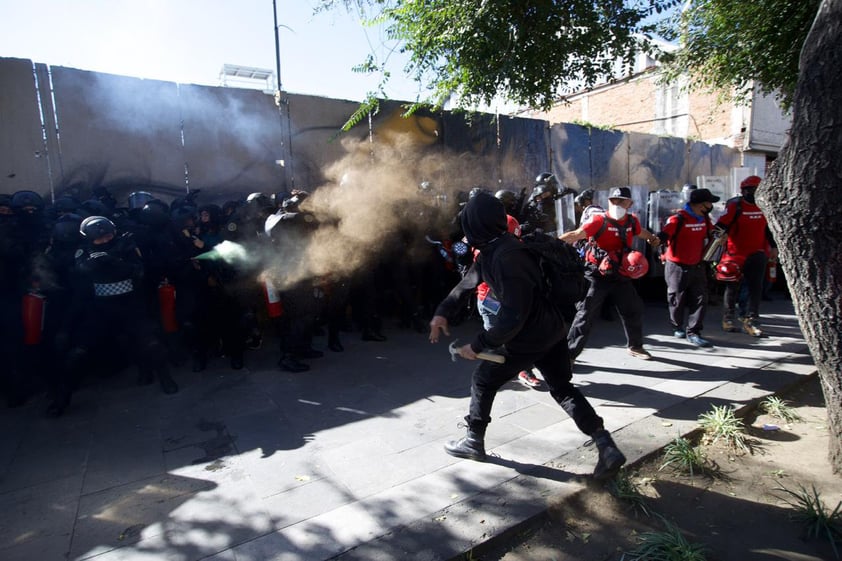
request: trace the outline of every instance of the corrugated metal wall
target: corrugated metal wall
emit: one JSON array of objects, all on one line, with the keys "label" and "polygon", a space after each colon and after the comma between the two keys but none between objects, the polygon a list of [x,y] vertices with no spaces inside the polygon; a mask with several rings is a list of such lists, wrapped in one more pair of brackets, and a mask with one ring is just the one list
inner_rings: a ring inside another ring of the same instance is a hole
[{"label": "corrugated metal wall", "polygon": [[[352,102],[300,95],[284,95],[280,111],[272,96],[254,90],[186,85],[35,64],[28,60],[0,58],[0,193],[30,188],[48,197],[76,189],[84,197],[96,186],[108,186],[120,202],[133,190],[144,189],[164,198],[185,193],[188,188],[203,189],[203,200],[223,201],[259,191],[269,194],[296,187],[307,189],[341,181],[341,176],[359,166],[401,166],[403,181],[429,181],[451,192],[482,184],[492,189],[530,187],[536,174],[552,170],[564,184],[577,189],[632,185],[670,189],[703,175],[728,175],[730,168],[739,165],[739,153],[732,149],[673,138],[591,129],[575,125],[549,125],[541,120],[456,113],[418,114],[406,120],[399,102],[384,102],[379,112],[342,135],[338,130],[357,106]],[[392,159],[377,158],[378,149]]]}]

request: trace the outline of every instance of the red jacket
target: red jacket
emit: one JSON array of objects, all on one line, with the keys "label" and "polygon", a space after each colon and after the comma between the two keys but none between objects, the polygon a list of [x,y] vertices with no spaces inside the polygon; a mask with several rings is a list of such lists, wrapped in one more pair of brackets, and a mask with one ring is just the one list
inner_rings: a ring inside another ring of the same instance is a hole
[{"label": "red jacket", "polygon": [[[622,220],[618,221],[621,226],[625,227],[626,241],[625,246],[620,236],[618,228],[608,220],[607,214],[600,213],[592,215],[581,227],[589,238],[594,238],[596,246],[608,252],[620,252],[624,247],[631,247],[635,237],[641,233],[641,224],[635,215],[627,214]],[[596,264],[598,261],[589,247],[586,257],[587,261]]]},{"label": "red jacket", "polygon": [[[739,196],[726,204],[726,213],[717,221],[717,226],[726,228],[728,232],[728,237],[726,249],[726,253],[743,259],[756,252],[765,251],[767,244],[767,221],[760,208],[755,204],[749,203]],[[738,212],[738,207],[742,210]]]},{"label": "red jacket", "polygon": [[706,241],[713,227],[711,220],[708,216],[699,218],[683,209],[668,218],[662,230],[668,237],[667,243],[666,260],[685,265],[696,265],[701,261]]}]

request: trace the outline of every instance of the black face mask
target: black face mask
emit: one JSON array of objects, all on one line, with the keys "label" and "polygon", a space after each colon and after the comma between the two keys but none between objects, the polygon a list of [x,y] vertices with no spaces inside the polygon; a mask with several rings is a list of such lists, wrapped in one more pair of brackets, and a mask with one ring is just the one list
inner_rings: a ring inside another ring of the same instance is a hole
[{"label": "black face mask", "polygon": [[746,189],[743,193],[743,199],[747,202],[751,204],[755,204],[755,189]]},{"label": "black face mask", "polygon": [[705,215],[709,215],[712,211],[713,209],[713,207],[708,208],[706,207],[701,209],[701,214]]}]

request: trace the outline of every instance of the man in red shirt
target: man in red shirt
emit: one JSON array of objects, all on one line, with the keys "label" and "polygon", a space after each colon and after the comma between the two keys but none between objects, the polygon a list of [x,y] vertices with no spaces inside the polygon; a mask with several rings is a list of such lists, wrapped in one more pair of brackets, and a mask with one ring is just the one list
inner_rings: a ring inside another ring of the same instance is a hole
[{"label": "man in red shirt", "polygon": [[[725,214],[717,221],[716,228],[728,235],[725,251],[720,260],[720,265],[726,262],[735,264],[748,289],[749,297],[747,314],[742,320],[743,331],[755,337],[760,337],[762,332],[758,325],[759,307],[762,294],[762,285],[767,263],[767,244],[771,247],[768,257],[777,258],[777,249],[763,212],[755,203],[755,192],[761,181],[760,177],[752,175],[741,181],[741,196],[728,200]],[[725,283],[724,304],[725,308],[722,321],[723,330],[731,332],[740,331],[735,323],[735,310],[739,292],[740,278]]]},{"label": "man in red shirt", "polygon": [[569,244],[588,237],[591,242],[585,254],[586,268],[585,274],[590,286],[584,299],[576,305],[577,311],[569,330],[567,340],[571,360],[575,359],[583,350],[594,320],[606,299],[610,294],[620,316],[627,337],[628,351],[631,355],[644,360],[651,359],[651,355],[643,347],[642,320],[644,305],[629,278],[617,272],[609,272],[600,266],[604,254],[619,254],[631,247],[634,236],[643,239],[656,248],[660,243],[659,238],[642,227],[637,217],[628,213],[628,209],[632,206],[631,191],[629,187],[619,187],[612,190],[609,197],[609,207],[606,212],[593,214],[577,229],[561,235],[560,239]]},{"label": "man in red shirt", "polygon": [[701,336],[707,303],[707,275],[702,258],[704,249],[710,238],[714,227],[709,216],[714,204],[720,200],[707,189],[696,189],[690,191],[689,200],[682,209],[668,218],[658,236],[662,244],[666,244],[664,276],[667,286],[669,317],[675,336],[679,338],[686,338],[692,344],[699,347],[709,347],[713,345]]}]

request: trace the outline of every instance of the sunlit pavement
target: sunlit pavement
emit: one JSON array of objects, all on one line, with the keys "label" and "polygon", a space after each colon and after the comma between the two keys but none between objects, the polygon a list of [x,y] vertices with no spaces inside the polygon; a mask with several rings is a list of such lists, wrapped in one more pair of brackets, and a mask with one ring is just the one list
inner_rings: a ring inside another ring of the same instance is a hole
[{"label": "sunlit pavement", "polygon": [[[362,342],[358,333],[343,333],[344,353],[325,353],[306,374],[289,374],[276,369],[278,355],[273,339],[246,355],[246,369],[232,372],[225,358],[212,359],[207,370],[197,375],[182,367],[173,373],[183,389],[168,397],[155,386],[136,387],[134,370],[85,384],[62,419],[45,419],[46,397],[39,396],[20,408],[0,410],[0,556],[4,561],[97,560],[180,560],[250,561],[346,559],[449,559],[544,512],[549,499],[586,489],[597,453],[544,389],[530,389],[513,380],[497,397],[486,443],[491,456],[486,464],[446,456],[442,443],[463,433],[456,425],[466,413],[472,363],[450,361],[446,340],[431,346],[423,333],[387,328],[388,342]],[[646,362],[627,355],[620,322],[600,320],[574,371],[576,381],[596,407],[631,462],[647,455],[695,427],[698,415],[715,405],[732,404],[739,408],[803,380],[815,371],[789,300],[762,303],[763,338],[719,331],[720,308],[710,308],[705,335],[716,347],[702,350],[672,336],[664,305],[648,302],[645,322],[646,346],[655,358]],[[476,325],[472,323],[455,327],[453,335],[467,342]],[[314,345],[326,351],[323,336]]]}]

